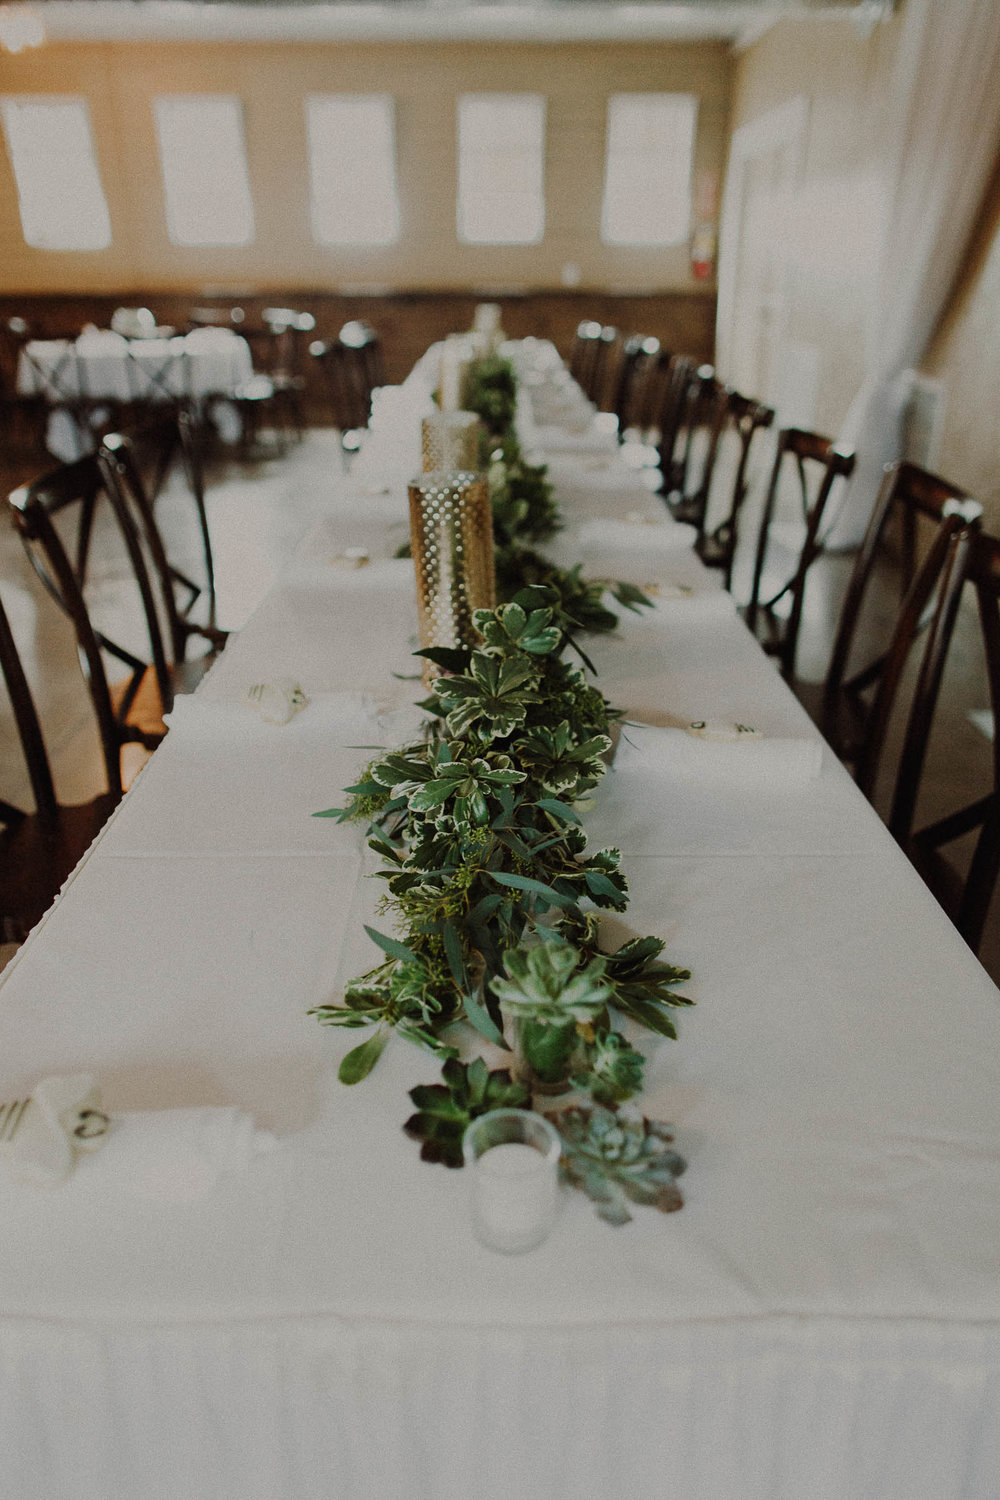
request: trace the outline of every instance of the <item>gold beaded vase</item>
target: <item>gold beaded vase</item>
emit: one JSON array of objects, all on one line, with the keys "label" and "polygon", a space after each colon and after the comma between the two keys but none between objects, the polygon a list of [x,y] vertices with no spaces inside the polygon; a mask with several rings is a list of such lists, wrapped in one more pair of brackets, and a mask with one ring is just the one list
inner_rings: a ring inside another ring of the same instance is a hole
[{"label": "gold beaded vase", "polygon": [[422,470],[425,474],[438,471],[477,470],[481,465],[481,441],[484,430],[476,413],[458,410],[433,413],[422,420]]},{"label": "gold beaded vase", "polygon": [[[410,483],[409,493],[412,551],[416,575],[420,643],[422,647],[474,645],[479,638],[473,623],[474,610],[495,607],[496,597],[493,552],[492,514],[485,476],[468,470],[427,472]],[[424,667],[424,682],[429,685],[442,669],[427,661]]]}]

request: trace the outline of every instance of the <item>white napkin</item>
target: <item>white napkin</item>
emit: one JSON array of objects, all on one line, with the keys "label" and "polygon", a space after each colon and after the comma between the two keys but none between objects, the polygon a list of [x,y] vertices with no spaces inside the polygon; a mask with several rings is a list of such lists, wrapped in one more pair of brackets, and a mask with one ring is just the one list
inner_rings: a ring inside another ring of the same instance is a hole
[{"label": "white napkin", "polygon": [[112,1114],[110,1131],[102,1150],[86,1159],[79,1168],[81,1183],[121,1189],[141,1198],[172,1202],[195,1201],[208,1196],[225,1172],[245,1177],[253,1158],[276,1148],[278,1141],[270,1132],[257,1130],[251,1115],[231,1106],[207,1106]]},{"label": "white napkin", "polygon": [[750,734],[740,735],[728,743],[716,738],[702,738],[683,729],[626,723],[622,728],[614,763],[615,771],[669,778],[687,778],[735,785],[780,788],[819,777],[822,768],[823,748],[819,738],[771,738]]},{"label": "white napkin", "polygon": [[39,1081],[27,1097],[0,1107],[0,1157],[13,1181],[33,1187],[56,1187],[70,1177],[85,1157],[85,1183],[122,1188],[140,1197],[176,1202],[197,1200],[208,1195],[224,1171],[245,1174],[254,1156],[273,1149],[278,1143],[271,1133],[257,1130],[251,1116],[234,1107],[199,1107],[108,1115],[102,1111],[100,1090],[92,1074],[51,1076]]}]

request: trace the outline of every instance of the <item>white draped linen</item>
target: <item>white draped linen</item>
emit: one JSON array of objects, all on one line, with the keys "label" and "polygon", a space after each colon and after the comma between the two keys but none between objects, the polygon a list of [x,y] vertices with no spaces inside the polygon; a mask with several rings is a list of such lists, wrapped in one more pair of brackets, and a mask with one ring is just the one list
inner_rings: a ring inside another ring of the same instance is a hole
[{"label": "white draped linen", "polygon": [[832,546],[856,546],[863,534],[884,465],[900,455],[900,422],[907,391],[902,375],[920,362],[952,287],[1000,147],[1000,7],[992,0],[907,0],[900,19],[901,33],[891,85],[896,134],[894,146],[897,174],[881,248],[881,260],[870,306],[865,379],[842,425],[838,442],[858,454],[858,463],[829,541]]},{"label": "white draped linen", "polygon": [[[395,1040],[367,1082],[350,1090],[336,1082],[336,1064],[360,1034],[321,1030],[306,1012],[378,957],[360,925],[374,919],[380,888],[357,830],[316,819],[368,753],[351,745],[404,741],[419,684],[389,677],[415,627],[414,600],[400,587],[371,588],[324,558],[340,527],[349,537],[367,501],[348,480],[271,595],[228,647],[83,866],[0,984],[0,1067],[6,1095],[53,1071],[94,1071],[111,1110],[235,1105],[280,1141],[197,1203],[147,1202],[81,1169],[51,1194],[0,1181],[0,1435],[4,1490],[25,1500],[502,1500],[721,1500],[988,1500],[1000,1466],[1000,996],[827,750],[818,777],[777,787],[612,769],[588,818],[593,842],[620,844],[633,902],[607,929],[663,935],[670,959],[693,970],[677,1044],[637,1038],[648,1056],[645,1111],[673,1123],[688,1166],[684,1210],[667,1218],[642,1208],[618,1231],[600,1222],[584,1197],[566,1192],[551,1239],[526,1257],[495,1256],[472,1238],[462,1173],[422,1164],[402,1129],[409,1088],[438,1076],[431,1056]],[[604,692],[641,720],[667,727],[699,718],[748,720],[768,738],[808,738],[816,733],[731,609],[692,609],[679,597],[592,646]],[[243,703],[246,687],[278,671],[300,681],[311,703],[286,726],[263,725]],[[713,586],[692,557],[639,549],[604,570]],[[396,520],[363,523],[388,557]],[[642,503],[627,474],[607,510]]]}]

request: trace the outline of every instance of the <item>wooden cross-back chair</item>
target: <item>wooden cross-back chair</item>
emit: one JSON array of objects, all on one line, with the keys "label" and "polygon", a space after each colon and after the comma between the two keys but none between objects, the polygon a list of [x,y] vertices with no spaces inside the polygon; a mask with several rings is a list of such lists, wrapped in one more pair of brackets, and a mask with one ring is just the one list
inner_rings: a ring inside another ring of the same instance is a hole
[{"label": "wooden cross-back chair", "polygon": [[[87,680],[97,680],[92,640],[104,675],[103,654],[128,674],[112,686],[114,738],[105,744],[105,757],[119,761],[122,746],[132,742],[152,751],[167,732],[162,721],[178,692],[191,690],[226,637],[210,623],[195,623],[189,612],[201,590],[168,562],[134,445],[119,437],[110,447],[63,466],[10,494],[9,503],[26,552],[43,586],[73,623]],[[88,585],[93,583],[92,555],[95,529],[103,521],[119,540],[128,570],[138,633],[144,633],[147,651],[142,656],[134,638],[116,639],[95,622],[88,601]],[[149,439],[154,467],[165,473],[167,442],[179,443],[178,435],[160,431]],[[194,636],[202,636],[210,647],[206,658],[187,660],[187,645]],[[177,599],[178,587],[188,598]]]},{"label": "wooden cross-back chair", "polygon": [[696,542],[696,550],[706,566],[722,569],[725,590],[731,590],[734,561],[739,539],[739,520],[748,489],[747,473],[752,445],[756,434],[772,427],[775,415],[774,409],[732,390],[729,395],[727,417],[724,432],[731,429],[738,443],[738,454],[727,515],[709,532],[703,532]]},{"label": "wooden cross-back chair", "polygon": [[654,337],[637,334],[631,336],[622,344],[618,368],[610,406],[618,420],[618,431],[621,440],[630,429],[641,431],[650,424],[642,419],[646,416],[644,401],[651,374],[661,353],[660,341]]},{"label": "wooden cross-back chair", "polygon": [[[123,744],[137,742],[152,750],[163,734],[145,730],[129,720],[147,670],[152,669],[164,713],[172,704],[171,678],[155,595],[136,526],[96,454],[89,454],[15,490],[8,498],[16,528],[42,585],[73,623],[83,668],[92,692],[105,673],[101,652],[129,673],[114,690],[114,735],[104,746],[105,761],[118,763]],[[88,580],[95,523],[106,509],[124,549],[140,606],[150,651],[146,660],[93,624],[85,595]],[[70,532],[65,544],[60,531]]]},{"label": "wooden cross-back chair", "polygon": [[[822,686],[793,681],[793,688],[838,756],[854,768],[858,782],[870,796],[878,766],[880,722],[887,719],[911,647],[931,621],[948,559],[948,540],[955,531],[979,521],[983,508],[957,486],[904,460],[887,465],[840,611],[829,667]],[[898,568],[901,604],[887,647],[876,644],[862,666],[855,666],[864,609],[876,571],[894,522],[900,538]],[[931,536],[924,563],[917,567],[918,529],[921,520]]]},{"label": "wooden cross-back chair", "polygon": [[683,367],[678,368],[678,385],[672,393],[676,401],[661,437],[661,491],[674,519],[694,525],[698,536],[703,534],[720,440],[727,417],[730,392],[716,376],[711,365],[704,365],[692,372],[689,367],[685,385]]},{"label": "wooden cross-back chair", "polygon": [[[845,479],[854,471],[855,455],[838,449],[833,440],[816,433],[789,427],[778,432],[777,445],[761,519],[754,564],[751,593],[743,616],[749,629],[757,636],[766,652],[776,657],[786,680],[793,676],[807,579],[810,569],[823,550],[822,525],[836,481]],[[765,597],[761,597],[766,560],[773,541],[772,530],[776,502],[783,478],[792,472],[803,531],[801,549],[787,578]]]},{"label": "wooden cross-back chair", "polygon": [[367,402],[370,408],[372,390],[385,384],[386,380],[381,339],[375,329],[363,320],[351,320],[341,327],[338,337],[341,344],[354,351],[365,383]]},{"label": "wooden cross-back chair", "polygon": [[88,664],[87,682],[105,756],[108,788],[83,804],[63,805],[58,802],[47,751],[31,691],[3,602],[0,598],[0,674],[5,684],[34,800],[33,812],[0,799],[0,942],[21,942],[39,921],[120,800],[123,792],[119,760],[113,749],[118,737],[109,693],[96,640],[77,634],[81,656]]},{"label": "wooden cross-back chair", "polygon": [[320,368],[332,424],[339,433],[343,460],[346,465],[360,447],[362,435],[369,423],[372,392],[382,382],[381,359],[376,336],[372,333],[370,338],[361,333],[355,335],[356,342],[345,342],[343,338],[313,341],[308,351]]},{"label": "wooden cross-back chair", "polygon": [[[206,665],[225,645],[228,633],[217,628],[214,560],[205,501],[198,426],[189,412],[183,410],[127,432],[107,435],[102,444],[98,459],[122,506],[128,510],[137,525],[156,579],[161,607],[167,626],[174,690],[189,690]],[[155,505],[171,472],[179,474],[196,521],[204,569],[203,582],[197,582],[170,561],[155,514]],[[196,663],[188,661],[188,646],[198,637],[208,646]],[[202,618],[195,618],[191,612],[199,606]]]},{"label": "wooden cross-back chair", "polygon": [[579,323],[576,330],[568,364],[569,372],[585,394],[589,395],[593,377],[592,373],[598,354],[602,332],[602,325],[594,320],[584,320]]},{"label": "wooden cross-back chair", "polygon": [[[914,830],[917,799],[950,629],[937,649],[937,658],[927,670],[923,696],[907,727],[888,826],[970,946],[978,951],[1000,870],[1000,694],[1000,540],[979,531],[971,536],[962,559],[956,560],[955,569],[975,589],[994,727],[992,750],[992,786],[970,804]],[[965,872],[945,852],[950,844],[971,834],[977,834]],[[960,585],[954,589],[953,625]]]}]

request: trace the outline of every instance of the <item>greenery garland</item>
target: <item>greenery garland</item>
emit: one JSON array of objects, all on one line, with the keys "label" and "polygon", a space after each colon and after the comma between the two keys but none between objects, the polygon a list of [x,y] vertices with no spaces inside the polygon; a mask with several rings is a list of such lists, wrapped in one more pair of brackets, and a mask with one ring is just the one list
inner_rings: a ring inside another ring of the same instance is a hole
[{"label": "greenery garland", "polygon": [[[691,976],[661,959],[661,939],[638,937],[612,952],[602,948],[595,908],[623,912],[629,891],[616,848],[589,852],[578,809],[603,777],[617,713],[586,679],[580,634],[615,629],[618,617],[602,602],[606,591],[633,610],[650,603],[632,584],[584,581],[579,567],[562,571],[527,545],[553,535],[560,523],[544,467],[525,463],[513,430],[516,387],[512,365],[494,355],[477,365],[465,401],[487,428],[500,606],[474,615],[480,642],[470,649],[430,649],[419,653],[444,669],[422,706],[431,722],[425,739],[374,759],[351,788],[347,805],[318,815],[366,822],[368,846],[383,859],[384,910],[393,916],[394,937],[366,927],[384,961],[346,986],[343,1000],[312,1011],[323,1024],[374,1029],[340,1064],[340,1081],[355,1084],[369,1074],[393,1032],[436,1053],[443,1061],[442,1083],[411,1090],[416,1112],[403,1127],[422,1142],[422,1158],[461,1167],[461,1136],[470,1118],[505,1103],[530,1109],[533,1097],[574,1090],[590,1103],[550,1115],[564,1137],[564,1177],[592,1196],[602,1217],[617,1225],[629,1219],[625,1198],[668,1210],[681,1207],[675,1179],[684,1168],[663,1125],[645,1120],[625,1104],[642,1090],[644,1058],[614,1026],[614,1014],[631,1018],[659,1036],[676,1037],[671,1010],[692,1003],[674,987]],[[463,1022],[508,1051],[504,1028],[515,1027],[521,1074],[459,1062],[452,1031]]]}]

